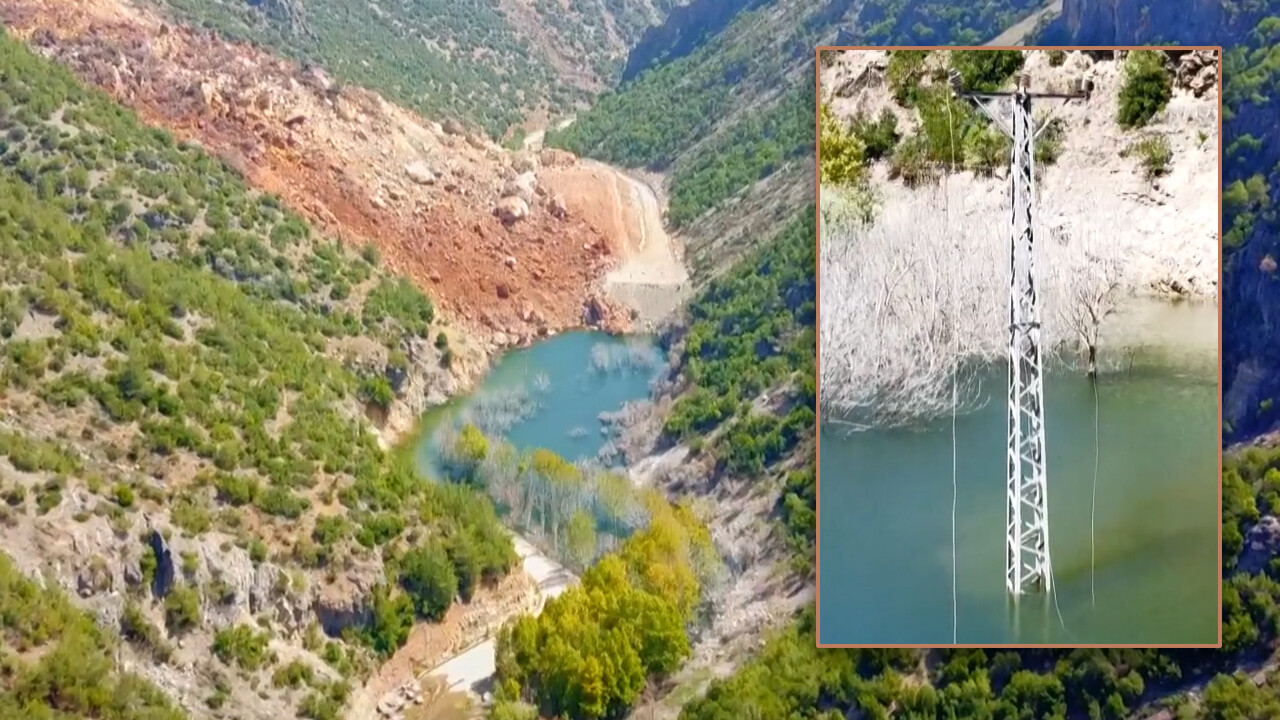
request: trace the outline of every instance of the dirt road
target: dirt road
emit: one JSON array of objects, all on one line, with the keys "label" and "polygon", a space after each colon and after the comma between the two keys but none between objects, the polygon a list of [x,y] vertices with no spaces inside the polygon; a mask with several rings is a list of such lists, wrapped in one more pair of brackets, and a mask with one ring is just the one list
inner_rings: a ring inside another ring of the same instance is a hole
[{"label": "dirt road", "polygon": [[655,325],[683,304],[690,284],[688,271],[683,260],[683,245],[677,237],[669,235],[663,225],[661,204],[652,187],[644,181],[614,168],[608,168],[615,173],[619,207],[629,207],[636,229],[630,236],[631,244],[621,264],[605,275],[604,288],[615,299],[635,309],[642,325]]},{"label": "dirt road", "polygon": [[[495,640],[488,639],[457,655],[431,670],[420,675],[419,679],[443,678],[448,690],[471,691],[489,679],[496,672],[495,653]],[[525,539],[516,535],[514,542],[517,553],[521,556],[524,570],[537,583],[543,602],[562,593],[578,580],[574,575],[554,561],[544,555]]]},{"label": "dirt road", "polygon": [[1042,19],[1060,14],[1063,8],[1063,0],[1051,0],[1049,3],[1009,28],[995,38],[984,44],[988,46],[1018,46],[1023,45],[1028,36],[1036,27]]},{"label": "dirt road", "polygon": [[570,214],[581,217],[609,238],[611,251],[619,262],[603,279],[603,288],[611,298],[636,311],[641,326],[655,324],[677,308],[683,300],[689,276],[683,260],[683,246],[679,238],[668,234],[663,225],[662,203],[656,191],[645,179],[598,161],[583,159],[570,166],[544,168],[539,174],[540,182],[565,199]]}]

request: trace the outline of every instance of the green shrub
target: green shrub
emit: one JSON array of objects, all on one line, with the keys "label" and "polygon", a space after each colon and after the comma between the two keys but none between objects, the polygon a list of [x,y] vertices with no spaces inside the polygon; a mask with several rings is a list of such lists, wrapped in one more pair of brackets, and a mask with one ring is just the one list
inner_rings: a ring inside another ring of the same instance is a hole
[{"label": "green shrub", "polygon": [[113,493],[116,503],[123,508],[129,508],[133,506],[135,499],[134,493],[131,487],[125,484],[121,483],[114,486]]},{"label": "green shrub", "polygon": [[1125,80],[1119,94],[1119,106],[1118,123],[1125,128],[1135,128],[1144,126],[1167,105],[1172,96],[1172,78],[1165,68],[1163,55],[1160,51],[1144,50],[1134,50],[1128,55],[1125,65]]},{"label": "green shrub", "polygon": [[897,129],[898,123],[896,115],[889,109],[885,107],[876,121],[870,121],[860,115],[853,124],[853,132],[863,147],[863,154],[866,160],[873,161],[890,157],[901,138]]},{"label": "green shrub", "polygon": [[930,51],[922,50],[890,50],[886,74],[891,93],[895,101],[903,107],[913,107],[917,101],[921,83],[927,74],[926,65],[930,56]]},{"label": "green shrub", "polygon": [[1024,57],[1021,51],[1009,50],[958,50],[951,53],[951,63],[953,68],[960,73],[962,88],[973,91],[994,91],[999,89],[1016,73],[1023,67]]},{"label": "green shrub", "polygon": [[172,588],[164,601],[164,613],[166,627],[171,635],[180,635],[199,625],[201,621],[200,600],[197,590],[187,586],[179,585]]},{"label": "green shrub", "polygon": [[272,682],[275,687],[296,689],[305,685],[310,685],[315,677],[314,671],[310,665],[300,660],[295,659],[277,669],[273,674]]},{"label": "green shrub", "polygon": [[444,547],[435,542],[410,550],[402,559],[399,574],[401,584],[412,600],[415,611],[422,617],[434,621],[441,620],[458,593],[458,580],[453,563]]},{"label": "green shrub", "polygon": [[221,630],[216,633],[211,649],[214,655],[227,665],[235,665],[247,671],[254,671],[274,661],[273,654],[269,652],[270,632],[255,632],[250,626],[238,625],[231,628]]},{"label": "green shrub", "polygon": [[928,154],[927,144],[924,138],[917,135],[899,144],[890,162],[890,179],[899,179],[909,187],[917,187],[933,182],[937,177],[937,171]]},{"label": "green shrub", "polygon": [[1122,151],[1121,157],[1136,157],[1144,172],[1145,177],[1150,181],[1167,174],[1172,158],[1172,152],[1168,139],[1163,135],[1154,135],[1131,144]]},{"label": "green shrub", "polygon": [[843,126],[842,122],[827,105],[823,105],[821,115],[821,138],[819,152],[821,163],[821,183],[834,185],[855,184],[863,178],[864,162],[864,147],[856,135]]},{"label": "green shrub", "polygon": [[148,649],[157,660],[164,662],[172,655],[173,648],[165,640],[159,628],[149,621],[144,615],[140,606],[134,600],[128,600],[122,613],[120,630],[122,637],[143,647]]},{"label": "green shrub", "polygon": [[362,379],[359,386],[358,395],[363,402],[372,404],[384,410],[388,410],[395,399],[395,394],[387,378],[377,375]]}]

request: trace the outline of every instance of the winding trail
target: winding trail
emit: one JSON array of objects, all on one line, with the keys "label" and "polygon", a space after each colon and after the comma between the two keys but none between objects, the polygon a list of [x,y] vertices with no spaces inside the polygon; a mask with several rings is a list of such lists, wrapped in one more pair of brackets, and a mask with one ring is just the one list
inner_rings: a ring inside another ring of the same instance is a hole
[{"label": "winding trail", "polygon": [[1051,0],[1047,4],[1012,26],[984,45],[989,46],[1018,46],[1023,45],[1028,36],[1035,29],[1042,19],[1060,14],[1063,8],[1063,0]]},{"label": "winding trail", "polygon": [[663,223],[662,205],[653,187],[647,182],[615,168],[604,166],[615,175],[619,209],[631,217],[635,227],[628,229],[622,263],[605,275],[603,287],[610,296],[636,310],[639,320],[646,325],[655,325],[682,305],[689,290],[689,273],[683,259],[683,244],[678,237],[668,234]]}]

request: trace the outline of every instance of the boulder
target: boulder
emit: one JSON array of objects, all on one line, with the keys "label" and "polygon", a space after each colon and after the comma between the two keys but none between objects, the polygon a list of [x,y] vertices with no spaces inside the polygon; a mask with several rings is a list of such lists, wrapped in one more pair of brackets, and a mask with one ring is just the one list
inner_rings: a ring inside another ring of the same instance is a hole
[{"label": "boulder", "polygon": [[501,199],[497,204],[494,212],[504,224],[509,225],[524,219],[529,215],[529,206],[522,198],[514,196],[509,196]]},{"label": "boulder", "polygon": [[405,171],[409,178],[414,182],[421,185],[431,185],[435,183],[436,177],[433,171],[427,166],[425,162],[419,160],[406,164]]},{"label": "boulder", "polygon": [[533,172],[524,172],[504,184],[502,197],[518,197],[528,205],[533,205],[537,196],[537,179]]},{"label": "boulder", "polygon": [[568,215],[568,209],[562,197],[558,195],[554,195],[549,198],[548,205],[550,214],[557,219],[565,219]]},{"label": "boulder", "polygon": [[1280,520],[1274,516],[1268,515],[1263,517],[1247,531],[1243,548],[1237,566],[1239,571],[1251,573],[1256,573],[1266,568],[1270,562],[1280,551]]},{"label": "boulder", "polygon": [[566,167],[574,165],[577,159],[575,155],[567,151],[553,148],[549,148],[541,151],[539,156],[540,164],[545,167]]},{"label": "boulder", "polygon": [[513,169],[518,173],[532,172],[537,169],[537,157],[528,152],[520,152],[515,155],[512,164]]},{"label": "boulder", "polygon": [[335,112],[340,119],[346,122],[350,122],[357,119],[358,113],[355,107],[343,97],[338,97],[335,101],[334,106]]}]

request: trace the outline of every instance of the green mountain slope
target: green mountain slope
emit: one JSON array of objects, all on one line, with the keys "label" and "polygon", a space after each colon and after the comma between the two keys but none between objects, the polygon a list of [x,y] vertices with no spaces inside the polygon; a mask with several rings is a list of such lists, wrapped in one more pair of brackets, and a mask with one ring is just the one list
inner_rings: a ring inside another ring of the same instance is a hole
[{"label": "green mountain slope", "polygon": [[[0,397],[4,398],[0,427],[0,534],[40,525],[46,517],[68,524],[103,523],[122,541],[127,557],[69,557],[86,574],[90,596],[125,578],[113,599],[165,617],[168,633],[134,624],[133,639],[156,652],[170,638],[201,629],[204,614],[248,600],[254,569],[270,563],[284,580],[275,597],[308,609],[306,586],[362,569],[373,592],[360,592],[342,624],[351,629],[349,648],[325,653],[339,673],[351,673],[361,644],[386,655],[404,642],[414,612],[437,619],[458,593],[435,594],[436,587],[454,587],[465,599],[482,583],[500,578],[516,563],[515,553],[488,500],[470,489],[424,481],[407,462],[380,448],[369,419],[396,402],[413,354],[419,363],[441,362],[432,305],[420,291],[380,269],[376,257],[317,234],[273,198],[251,190],[217,160],[140,123],[133,115],[5,35],[0,38]],[[438,572],[429,579],[402,583],[398,560],[410,546],[432,555]],[[193,551],[167,559],[137,537],[155,525]],[[207,563],[251,561],[245,577],[221,576]],[[141,557],[137,574],[111,568]],[[228,648],[254,647],[228,637]],[[14,543],[10,553],[34,550]]]},{"label": "green mountain slope", "polygon": [[0,665],[6,670],[0,678],[0,717],[39,720],[185,720],[186,716],[155,686],[140,676],[122,672],[114,666],[112,655],[120,640],[97,626],[93,617],[74,608],[59,589],[43,587],[19,573],[8,557],[0,553]]}]

